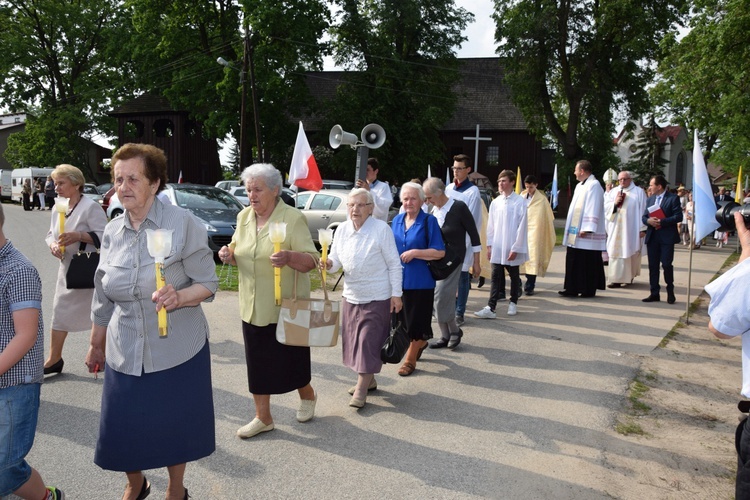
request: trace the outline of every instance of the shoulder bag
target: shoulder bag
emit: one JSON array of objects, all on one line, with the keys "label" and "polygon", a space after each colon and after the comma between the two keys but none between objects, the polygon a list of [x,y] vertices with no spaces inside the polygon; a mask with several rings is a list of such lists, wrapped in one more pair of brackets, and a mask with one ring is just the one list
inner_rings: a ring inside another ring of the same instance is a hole
[{"label": "shoulder bag", "polygon": [[94,288],[94,276],[99,263],[100,251],[100,241],[95,232],[88,232],[92,239],[96,250],[93,252],[85,252],[86,243],[82,241],[76,254],[73,256],[66,274],[66,285],[67,289],[89,289]]},{"label": "shoulder bag", "polygon": [[298,271],[295,272],[292,298],[283,298],[276,330],[276,338],[279,343],[291,346],[314,347],[331,347],[336,346],[339,333],[339,327],[340,305],[338,301],[331,301],[328,296],[326,284],[322,283],[325,299],[308,298],[308,299],[297,298],[297,285]]},{"label": "shoulder bag", "polygon": [[404,324],[397,313],[391,312],[391,327],[389,336],[381,349],[381,360],[385,363],[397,364],[400,363],[409,347],[411,340]]},{"label": "shoulder bag", "polygon": [[[445,256],[437,260],[426,261],[432,276],[437,282],[445,279],[452,274],[455,270],[462,262],[458,260],[456,254],[443,238],[445,249]],[[425,230],[427,241],[427,248],[429,248],[429,219],[427,219],[425,225]]]}]

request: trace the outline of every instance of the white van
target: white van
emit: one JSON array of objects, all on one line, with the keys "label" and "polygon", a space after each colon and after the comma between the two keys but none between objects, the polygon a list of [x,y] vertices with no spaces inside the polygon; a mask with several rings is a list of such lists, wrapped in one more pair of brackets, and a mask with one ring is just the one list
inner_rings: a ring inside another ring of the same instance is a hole
[{"label": "white van", "polygon": [[5,170],[0,170],[0,199],[5,200],[10,200],[12,195],[12,170],[8,169],[3,169]]},{"label": "white van", "polygon": [[19,168],[12,170],[11,182],[12,200],[18,202],[22,202],[22,187],[26,179],[31,179],[32,185],[37,179],[41,179],[43,186],[46,181],[47,177],[55,170],[52,168],[27,167],[29,168]]}]

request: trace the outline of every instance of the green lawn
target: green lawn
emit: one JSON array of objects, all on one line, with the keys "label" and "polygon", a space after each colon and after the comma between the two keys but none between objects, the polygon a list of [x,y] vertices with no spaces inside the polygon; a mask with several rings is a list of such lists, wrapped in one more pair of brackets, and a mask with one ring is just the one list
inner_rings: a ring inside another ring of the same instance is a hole
[{"label": "green lawn", "polygon": [[[237,267],[218,263],[216,265],[216,273],[219,278],[219,290],[226,291],[238,291],[238,276]],[[311,288],[312,291],[321,289],[321,275],[317,272],[310,272]],[[329,291],[333,288],[341,273],[341,271],[334,273],[327,273],[327,282]],[[338,290],[344,285],[339,283]]]}]

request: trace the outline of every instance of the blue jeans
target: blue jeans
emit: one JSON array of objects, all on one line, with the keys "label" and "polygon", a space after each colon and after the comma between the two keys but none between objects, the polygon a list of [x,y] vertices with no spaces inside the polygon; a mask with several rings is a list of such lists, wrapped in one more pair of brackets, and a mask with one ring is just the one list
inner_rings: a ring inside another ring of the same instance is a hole
[{"label": "blue jeans", "polygon": [[0,498],[9,495],[25,484],[31,476],[31,468],[25,459],[33,444],[37,424],[40,396],[40,383],[33,384],[22,384],[6,388],[0,389]]},{"label": "blue jeans", "polygon": [[462,317],[464,316],[470,289],[470,276],[468,270],[467,272],[461,271],[458,284],[458,288],[456,304],[456,317]]}]

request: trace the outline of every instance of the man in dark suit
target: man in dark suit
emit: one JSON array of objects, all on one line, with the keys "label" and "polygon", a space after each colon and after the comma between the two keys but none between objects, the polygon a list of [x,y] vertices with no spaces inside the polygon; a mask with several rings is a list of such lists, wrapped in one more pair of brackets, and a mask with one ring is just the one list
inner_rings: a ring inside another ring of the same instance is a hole
[{"label": "man in dark suit", "polygon": [[733,199],[727,191],[725,187],[721,187],[717,196],[715,196],[715,200],[716,202],[727,201],[733,201]]},{"label": "man in dark suit", "polygon": [[[643,300],[643,302],[660,302],[659,267],[660,262],[663,269],[667,292],[667,300],[669,304],[674,304],[676,300],[674,293],[674,272],[673,267],[674,245],[681,241],[676,225],[682,221],[682,212],[679,197],[667,191],[667,181],[663,176],[658,175],[651,178],[649,185],[651,195],[647,200],[647,207],[642,217],[642,221],[647,227],[645,239],[647,250],[649,269],[650,295]],[[663,213],[654,213],[656,205]]]}]

